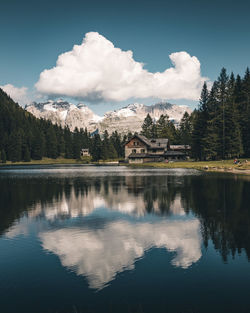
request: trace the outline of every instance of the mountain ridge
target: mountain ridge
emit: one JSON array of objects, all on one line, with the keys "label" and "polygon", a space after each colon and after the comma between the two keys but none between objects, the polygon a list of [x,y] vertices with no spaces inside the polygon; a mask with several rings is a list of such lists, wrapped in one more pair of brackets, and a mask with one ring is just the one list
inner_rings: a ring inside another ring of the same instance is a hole
[{"label": "mountain ridge", "polygon": [[60,125],[63,127],[68,126],[72,132],[76,128],[87,128],[91,133],[97,129],[102,133],[106,130],[111,133],[115,130],[122,134],[128,133],[129,131],[133,132],[141,130],[141,126],[147,114],[150,114],[155,121],[163,114],[167,114],[172,121],[177,125],[185,112],[191,113],[193,111],[187,106],[181,106],[165,102],[161,102],[147,106],[141,103],[132,103],[117,110],[107,111],[102,117],[96,114],[86,105],[82,103],[77,104],[73,104],[63,100],[63,99],[56,100],[58,101],[49,100],[43,103],[38,103],[34,102],[25,106],[25,110],[31,113],[38,118],[43,118],[49,120],[54,124]]}]

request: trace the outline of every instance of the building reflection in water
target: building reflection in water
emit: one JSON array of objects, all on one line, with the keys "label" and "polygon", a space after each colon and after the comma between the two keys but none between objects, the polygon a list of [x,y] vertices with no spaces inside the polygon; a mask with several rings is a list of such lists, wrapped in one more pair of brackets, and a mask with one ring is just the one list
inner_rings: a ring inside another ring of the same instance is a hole
[{"label": "building reflection in water", "polygon": [[178,177],[123,176],[119,177],[110,177],[90,177],[61,181],[61,190],[48,201],[37,201],[32,205],[32,209],[27,210],[26,217],[7,231],[7,237],[12,238],[19,234],[27,234],[30,220],[40,223],[38,233],[43,249],[53,253],[59,257],[62,265],[87,278],[90,288],[101,289],[110,283],[119,272],[134,269],[136,260],[143,257],[146,251],[152,248],[161,248],[174,252],[171,263],[177,267],[186,269],[201,258],[201,237],[199,220],[191,215],[186,215],[181,194],[178,189],[182,178]]},{"label": "building reflection in water", "polygon": [[103,208],[124,213],[138,217],[151,213],[158,215],[186,215],[184,207],[187,206],[186,199],[182,197],[180,190],[174,185],[182,178],[166,177],[151,177],[130,176],[126,177],[111,177],[92,179],[77,179],[71,184],[66,183],[60,193],[49,202],[45,201],[38,201],[28,213],[29,217],[42,216],[51,220],[62,217],[72,217],[85,216],[90,214],[98,208]]}]

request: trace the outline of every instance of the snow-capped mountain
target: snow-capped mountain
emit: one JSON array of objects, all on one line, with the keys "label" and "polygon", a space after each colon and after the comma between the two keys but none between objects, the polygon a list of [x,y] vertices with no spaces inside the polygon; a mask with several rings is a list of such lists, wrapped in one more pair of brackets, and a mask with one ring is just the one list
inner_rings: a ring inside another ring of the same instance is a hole
[{"label": "snow-capped mountain", "polygon": [[97,115],[89,108],[86,105],[82,104],[75,105],[62,100],[54,101],[50,100],[44,103],[36,103],[34,102],[26,106],[26,110],[39,118],[43,118],[51,120],[54,123],[64,127],[67,126],[73,131],[76,127],[80,129],[86,127],[91,133],[97,129],[102,133],[105,129],[110,133],[116,130],[120,133],[126,133],[129,131],[133,132],[141,130],[141,126],[148,112],[154,120],[158,120],[162,114],[167,114],[174,123],[178,123],[185,112],[191,113],[191,109],[187,106],[181,106],[163,102],[148,106],[137,103],[131,104],[118,110],[116,110],[105,113],[103,117]]},{"label": "snow-capped mountain", "polygon": [[39,118],[44,118],[52,121],[52,123],[60,125],[63,127],[67,126],[73,131],[75,127],[80,128],[78,129],[87,127],[89,131],[94,131],[97,127],[98,124],[103,118],[97,115],[90,109],[85,105],[81,103],[77,105],[69,103],[60,99],[61,100],[55,101],[49,100],[48,102],[42,103],[38,103],[34,102],[29,105],[25,107],[26,110],[34,115]]}]

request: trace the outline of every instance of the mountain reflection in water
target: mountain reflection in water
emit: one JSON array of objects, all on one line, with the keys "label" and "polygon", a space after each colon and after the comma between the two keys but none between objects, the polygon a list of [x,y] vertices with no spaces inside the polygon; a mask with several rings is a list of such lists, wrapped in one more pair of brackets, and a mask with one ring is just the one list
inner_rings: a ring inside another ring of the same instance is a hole
[{"label": "mountain reflection in water", "polygon": [[244,250],[249,259],[250,217],[248,206],[250,202],[249,181],[234,176],[203,175],[195,171],[135,171],[123,170],[112,173],[108,170],[99,169],[82,171],[74,172],[59,170],[44,171],[37,169],[34,173],[19,175],[17,171],[6,173],[0,177],[1,202],[0,221],[0,232],[7,238],[15,238],[21,235],[29,236],[32,227],[44,250],[59,257],[61,265],[86,278],[90,288],[99,290],[110,284],[119,273],[135,268],[135,262],[144,257],[146,252],[157,247],[172,253],[171,264],[177,268],[187,269],[202,258],[202,243],[206,248],[211,240],[216,251],[220,251],[223,261],[227,261],[228,257]]},{"label": "mountain reflection in water", "polygon": [[[62,265],[71,269],[76,273],[87,278],[90,288],[101,289],[115,278],[116,274],[125,270],[133,269],[136,260],[143,257],[146,251],[152,248],[162,248],[176,253],[171,262],[175,267],[187,268],[193,263],[198,261],[201,256],[201,244],[200,223],[198,219],[192,216],[186,216],[178,190],[171,189],[173,178],[167,177],[130,176],[116,177],[106,176],[108,177],[85,177],[60,180],[58,188],[50,199],[36,201],[29,207],[25,213],[26,218],[22,218],[20,222],[9,228],[5,235],[10,239],[21,234],[28,234],[29,221],[47,220],[47,224],[40,225],[38,234],[43,248],[59,257]],[[50,182],[46,181],[45,189],[54,185]],[[23,188],[27,185],[20,180],[18,185]],[[174,181],[180,183],[183,178],[179,178]],[[173,217],[167,220],[168,215]],[[39,195],[42,199],[43,192]],[[65,222],[60,224],[60,220]]]}]

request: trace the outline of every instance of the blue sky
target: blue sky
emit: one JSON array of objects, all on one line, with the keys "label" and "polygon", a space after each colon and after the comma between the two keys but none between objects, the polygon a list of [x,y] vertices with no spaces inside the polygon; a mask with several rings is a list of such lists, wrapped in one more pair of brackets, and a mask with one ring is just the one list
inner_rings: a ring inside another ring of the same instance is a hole
[{"label": "blue sky", "polygon": [[[216,79],[222,67],[226,67],[229,72],[244,74],[246,67],[250,65],[250,21],[249,17],[250,5],[249,1],[174,1],[79,1],[75,0],[67,1],[46,1],[20,1],[15,0],[9,1],[0,0],[0,85],[12,84],[16,87],[27,87],[29,95],[32,99],[35,90],[34,85],[38,82],[40,73],[55,66],[58,55],[72,50],[73,44],[81,45],[83,39],[88,32],[97,32],[122,51],[133,50],[133,61],[145,63],[144,69],[151,73],[162,72],[173,66],[169,57],[171,53],[185,51],[191,56],[196,56],[200,63],[202,77],[207,77],[212,81]],[[91,108],[100,113],[110,109],[117,108],[132,101],[132,99],[123,99],[118,101],[112,97],[105,99],[101,98],[99,104],[91,104]],[[185,99],[169,99],[169,102],[185,104],[194,106],[197,101]],[[149,97],[137,101],[145,103],[150,103],[155,100],[155,93],[149,93]],[[89,97],[83,98],[82,102],[88,103]]]}]

